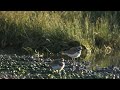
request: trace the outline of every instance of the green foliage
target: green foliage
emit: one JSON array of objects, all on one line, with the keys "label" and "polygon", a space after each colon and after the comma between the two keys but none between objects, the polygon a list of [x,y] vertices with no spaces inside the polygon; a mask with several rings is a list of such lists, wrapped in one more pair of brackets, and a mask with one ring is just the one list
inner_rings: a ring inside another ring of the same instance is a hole
[{"label": "green foliage", "polygon": [[[120,12],[116,11],[1,11],[0,14],[0,47],[4,48],[7,47],[21,48],[25,48],[29,47],[33,49],[41,50],[45,47],[49,50],[55,53],[61,51],[63,46],[64,46],[66,42],[67,45],[69,41],[77,41],[82,45],[84,46],[90,51],[98,46],[98,48],[103,46],[105,45],[109,46],[113,48],[120,48],[120,38],[119,33],[120,33],[119,29],[119,25],[120,17],[119,19]],[[100,41],[101,39],[100,43],[96,43]],[[104,44],[99,44],[102,43]]]}]

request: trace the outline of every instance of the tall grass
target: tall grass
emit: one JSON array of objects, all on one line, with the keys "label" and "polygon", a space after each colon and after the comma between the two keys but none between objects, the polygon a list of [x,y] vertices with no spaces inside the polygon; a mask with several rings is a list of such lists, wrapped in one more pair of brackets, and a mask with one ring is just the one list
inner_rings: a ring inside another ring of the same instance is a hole
[{"label": "tall grass", "polygon": [[90,53],[93,49],[100,48],[100,49],[105,46],[103,45],[109,46],[115,49],[116,49],[120,48],[120,35],[119,37],[120,32],[119,28],[120,22],[119,24],[120,16],[119,18],[120,12],[116,11],[1,11],[0,14],[0,47],[3,48],[9,47],[13,47],[16,49],[20,49],[29,47],[33,49],[42,50],[40,51],[44,50],[44,46],[45,47],[52,52],[56,53],[68,47],[69,42],[73,41],[77,41],[78,42],[86,48]]}]

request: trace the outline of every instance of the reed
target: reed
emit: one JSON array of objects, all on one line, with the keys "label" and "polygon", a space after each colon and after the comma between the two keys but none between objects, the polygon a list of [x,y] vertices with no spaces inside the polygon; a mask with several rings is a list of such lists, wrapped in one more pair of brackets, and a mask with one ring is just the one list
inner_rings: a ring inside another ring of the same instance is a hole
[{"label": "reed", "polygon": [[119,19],[120,12],[118,11],[1,11],[0,14],[0,47],[3,48],[9,47],[13,47],[16,49],[20,49],[29,47],[33,49],[33,50],[37,49],[38,50],[44,51],[44,47],[45,47],[52,52],[56,53],[62,50],[63,47],[68,45],[67,44],[71,41],[76,41],[80,43],[81,45],[85,46],[88,51],[92,51],[94,49],[100,49],[104,48],[104,45],[109,46],[112,48],[116,49],[120,48],[120,38],[119,33],[120,35],[119,25],[120,17]]}]

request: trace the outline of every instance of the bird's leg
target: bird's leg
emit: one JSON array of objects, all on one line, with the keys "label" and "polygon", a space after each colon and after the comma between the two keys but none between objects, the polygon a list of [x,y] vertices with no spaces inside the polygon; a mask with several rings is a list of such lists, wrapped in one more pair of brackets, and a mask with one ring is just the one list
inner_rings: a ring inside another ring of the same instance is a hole
[{"label": "bird's leg", "polygon": [[75,59],[74,57],[73,65],[75,65]]},{"label": "bird's leg", "polygon": [[60,76],[61,79],[61,71],[58,72],[58,73]]},{"label": "bird's leg", "polygon": [[73,64],[74,66],[74,58],[72,58]]},{"label": "bird's leg", "polygon": [[73,66],[73,71],[77,68],[75,67],[76,65],[75,59],[74,57]]},{"label": "bird's leg", "polygon": [[74,65],[77,66],[77,62],[79,61],[74,60]]},{"label": "bird's leg", "polygon": [[72,58],[73,66],[74,64],[74,58]]},{"label": "bird's leg", "polygon": [[73,58],[72,59],[73,61]]}]

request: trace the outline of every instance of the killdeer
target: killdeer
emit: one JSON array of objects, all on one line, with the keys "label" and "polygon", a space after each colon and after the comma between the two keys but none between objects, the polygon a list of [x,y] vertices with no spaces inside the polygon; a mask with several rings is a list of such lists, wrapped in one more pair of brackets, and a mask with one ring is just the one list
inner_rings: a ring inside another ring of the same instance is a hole
[{"label": "killdeer", "polygon": [[82,49],[82,47],[80,46],[76,47],[73,47],[66,51],[64,51],[63,50],[62,55],[66,55],[72,58],[72,60],[76,58],[80,57]]},{"label": "killdeer", "polygon": [[59,72],[64,69],[65,65],[64,59],[63,58],[60,60],[56,60],[51,63],[51,68],[56,71],[57,69]]}]

